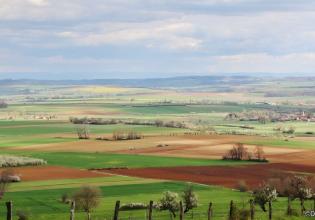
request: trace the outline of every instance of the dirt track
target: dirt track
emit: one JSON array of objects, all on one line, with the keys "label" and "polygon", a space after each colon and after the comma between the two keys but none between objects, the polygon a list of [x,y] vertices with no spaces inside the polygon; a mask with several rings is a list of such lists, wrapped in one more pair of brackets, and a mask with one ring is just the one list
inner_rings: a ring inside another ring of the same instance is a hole
[{"label": "dirt track", "polygon": [[[13,172],[15,173],[21,177],[22,181],[32,181],[47,180],[66,179],[87,178],[100,177],[104,177],[109,176],[108,174],[90,171],[71,168],[60,167],[54,166],[41,166],[39,167],[24,167],[12,168]],[[0,171],[2,170],[4,169],[0,169]]]},{"label": "dirt track", "polygon": [[217,185],[234,188],[240,180],[244,180],[250,187],[254,187],[261,183],[261,182],[281,173],[290,172],[306,172],[315,174],[315,166],[298,165],[282,163],[277,163],[273,164],[260,164],[229,167],[225,166],[209,166],[187,167],[154,168],[127,169],[107,170],[104,172],[109,172],[117,174],[124,175],[148,178],[164,179],[185,181],[213,185]]}]

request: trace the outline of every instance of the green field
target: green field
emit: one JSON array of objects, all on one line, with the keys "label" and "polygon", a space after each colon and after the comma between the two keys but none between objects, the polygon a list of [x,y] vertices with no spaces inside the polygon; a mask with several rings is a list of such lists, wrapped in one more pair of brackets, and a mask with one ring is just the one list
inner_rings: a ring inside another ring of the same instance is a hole
[{"label": "green field", "polygon": [[151,167],[163,167],[186,166],[194,166],[237,165],[248,164],[248,161],[231,161],[217,160],[201,159],[181,158],[171,157],[151,156],[137,155],[119,154],[97,153],[55,152],[39,152],[33,151],[29,152],[11,151],[3,151],[3,153],[24,156],[26,156],[43,159],[47,161],[49,165],[58,165],[67,167],[82,168],[90,169],[91,168],[105,168],[126,167],[130,168]]},{"label": "green field", "polygon": [[[209,84],[202,85],[190,83],[185,86],[160,88],[152,87],[136,88],[125,86],[118,87],[97,85],[44,85],[38,84],[30,86],[21,84],[15,85],[0,85],[0,100],[6,100],[9,104],[7,108],[0,108],[0,144],[1,154],[8,154],[38,158],[46,160],[49,166],[62,166],[77,169],[110,168],[129,168],[199,166],[233,166],[253,164],[245,161],[228,161],[217,159],[196,159],[180,157],[170,157],[155,155],[146,155],[106,153],[87,149],[98,143],[101,151],[111,146],[112,141],[96,141],[95,137],[111,137],[112,133],[120,130],[133,131],[143,134],[148,143],[117,141],[115,146],[128,148],[136,143],[140,143],[148,147],[155,147],[158,143],[157,138],[170,142],[169,151],[181,144],[191,147],[187,138],[193,143],[200,141],[201,153],[205,152],[205,158],[209,157],[207,147],[199,137],[209,134],[209,147],[211,143],[211,135],[225,136],[232,133],[236,143],[239,137],[249,136],[243,143],[270,147],[315,150],[315,122],[296,121],[259,123],[255,121],[226,120],[227,113],[241,113],[255,111],[259,114],[264,111],[281,113],[300,112],[314,113],[314,96],[304,96],[304,90],[311,91],[313,84],[307,81],[294,83],[289,80],[278,81],[276,87],[273,81],[249,81],[241,86],[227,79],[221,85]],[[11,184],[1,202],[12,200],[14,204],[14,215],[18,211],[26,211],[32,220],[56,220],[69,219],[69,205],[61,204],[60,199],[65,192],[71,194],[83,185],[100,186],[102,193],[101,205],[93,212],[93,220],[112,219],[115,201],[119,200],[123,203],[140,202],[147,203],[151,200],[157,201],[167,189],[180,193],[189,183],[121,176],[73,179],[57,179],[34,181],[24,181]],[[251,197],[250,193],[243,193],[223,187],[193,184],[199,199],[199,206],[193,213],[188,213],[185,219],[205,220],[209,201],[214,203],[214,220],[226,220],[230,201],[234,200],[240,208],[248,207],[247,202]],[[117,124],[111,125],[87,125],[92,138],[85,142],[77,139],[76,128],[81,125],[75,125],[69,122],[70,117],[85,118],[117,119],[123,121],[139,120],[152,122],[158,120],[165,122],[175,121],[186,125],[187,129],[138,125]],[[304,219],[301,217],[288,218],[284,215],[286,208],[286,198],[280,198],[273,204],[274,212],[274,219]],[[86,142],[87,152],[67,152],[67,148],[60,151],[40,148],[45,145],[62,146],[69,144],[72,148],[68,151],[76,151],[75,146]],[[121,211],[121,220],[145,220],[146,211]],[[154,210],[155,220],[170,220],[168,211],[160,212]],[[278,127],[294,127],[295,133],[289,135],[277,130]],[[263,213],[257,205],[257,219],[267,219],[267,213]],[[86,219],[84,213],[77,211],[76,220]],[[3,203],[0,207],[0,218],[5,217],[5,207]],[[299,203],[296,199],[293,203],[294,208],[299,210]],[[312,201],[306,201],[307,210],[312,208]],[[184,133],[192,135],[185,139]],[[227,140],[227,144],[234,144]]]},{"label": "green field", "polygon": [[[111,219],[113,214],[114,205],[116,200],[120,200],[122,204],[133,202],[140,202],[147,203],[151,200],[158,201],[164,191],[168,190],[180,193],[186,187],[186,183],[176,182],[146,183],[142,183],[122,185],[108,185],[104,179],[105,186],[101,186],[103,197],[100,205],[93,213],[93,219],[99,220],[102,219]],[[14,207],[16,211],[20,210],[29,213],[32,219],[46,220],[65,219],[69,218],[69,206],[61,203],[60,200],[62,194],[67,193],[71,194],[76,188],[63,188],[58,189],[42,190],[36,189],[36,191],[31,190],[7,193],[4,200],[14,200]],[[205,219],[207,210],[208,203],[213,201],[214,219],[226,219],[230,200],[234,200],[239,208],[245,207],[250,196],[245,193],[241,193],[224,188],[198,185],[194,184],[194,188],[199,198],[199,207],[194,210],[194,219]],[[286,203],[286,199],[280,199],[274,203],[274,212],[275,220],[278,216],[282,216],[285,211]],[[130,211],[120,212],[121,219],[127,219],[130,215],[134,219],[144,219],[145,211]],[[167,211],[160,212],[154,210],[154,215],[155,219],[169,219],[169,215]],[[267,213],[263,213],[257,206],[256,213],[257,219],[267,219]],[[85,213],[78,212],[75,219],[85,219]],[[5,213],[4,206],[0,206],[0,215],[4,217]],[[292,207],[299,209],[298,202],[294,202]],[[188,213],[186,217],[188,219],[192,218],[192,213]],[[311,207],[312,203],[307,201],[306,206]],[[290,219],[304,219],[300,217]]]},{"label": "green field", "polygon": [[279,139],[259,139],[261,140],[249,141],[245,141],[246,144],[259,145],[264,146],[281,147],[297,149],[297,148],[302,149],[315,149],[315,142],[311,141],[302,141],[291,139],[287,140]]},{"label": "green field", "polygon": [[[11,121],[0,121],[0,147],[11,147],[28,146],[42,144],[60,143],[67,142],[72,142],[77,141],[76,128],[79,125],[74,125],[68,122],[60,121]],[[181,133],[185,132],[185,129],[169,128],[162,128],[153,126],[131,125],[116,124],[114,125],[89,125],[88,128],[92,135],[111,135],[114,131],[121,130],[131,130],[140,133],[144,135],[155,134],[160,134],[160,135],[172,133]],[[68,137],[60,137],[65,135]]]}]

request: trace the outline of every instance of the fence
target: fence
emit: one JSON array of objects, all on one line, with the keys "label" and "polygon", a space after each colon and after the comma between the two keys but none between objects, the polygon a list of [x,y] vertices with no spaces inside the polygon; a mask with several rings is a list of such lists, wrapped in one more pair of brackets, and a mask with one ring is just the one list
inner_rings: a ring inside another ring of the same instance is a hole
[{"label": "fence", "polygon": [[[129,216],[120,217],[121,210],[120,209],[120,201],[116,201],[113,214],[108,216],[104,216],[104,220],[141,220],[139,219],[148,220],[156,220],[173,219],[172,215],[169,215],[166,213],[155,215],[153,201],[150,201],[147,209],[143,211],[143,216],[133,216],[131,211],[129,212]],[[180,202],[179,207],[179,212],[178,214],[179,220],[190,219],[198,220],[201,219],[213,220],[214,213],[213,204],[212,202],[209,203],[208,208],[205,212],[196,212],[184,213],[184,210],[182,202]],[[234,215],[236,211],[236,205],[232,200],[229,205],[229,210],[225,213],[216,213],[216,215],[221,214],[225,217],[227,213],[228,220],[232,220],[236,219]],[[10,202],[6,202],[7,214],[7,220],[13,220],[13,201],[8,201]],[[249,210],[250,214],[249,219],[254,220],[255,218],[255,205],[253,201],[254,200],[250,200],[248,206],[249,204]],[[70,206],[69,217],[70,215],[70,220],[75,220],[75,202],[73,201]],[[269,202],[268,207],[268,220],[272,220],[273,216],[272,215],[272,204],[273,203]]]}]

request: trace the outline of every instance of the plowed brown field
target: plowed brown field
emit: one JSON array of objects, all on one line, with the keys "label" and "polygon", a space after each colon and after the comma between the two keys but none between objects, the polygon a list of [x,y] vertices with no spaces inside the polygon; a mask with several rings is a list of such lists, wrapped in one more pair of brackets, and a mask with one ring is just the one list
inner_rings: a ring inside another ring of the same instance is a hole
[{"label": "plowed brown field", "polygon": [[[108,174],[84,170],[54,166],[41,166],[39,167],[24,167],[12,168],[15,174],[19,175],[20,176],[22,181],[31,181],[46,180],[67,179],[86,178],[101,177],[105,177],[110,175]],[[0,169],[0,173],[2,169]]]},{"label": "plowed brown field", "polygon": [[259,164],[239,166],[210,166],[188,167],[151,168],[127,169],[106,170],[105,172],[109,172],[117,174],[124,175],[148,178],[175,180],[185,181],[211,185],[217,185],[234,188],[239,181],[243,180],[252,188],[256,186],[264,181],[281,173],[292,172],[299,172],[315,174],[315,166],[299,165],[283,163]]}]

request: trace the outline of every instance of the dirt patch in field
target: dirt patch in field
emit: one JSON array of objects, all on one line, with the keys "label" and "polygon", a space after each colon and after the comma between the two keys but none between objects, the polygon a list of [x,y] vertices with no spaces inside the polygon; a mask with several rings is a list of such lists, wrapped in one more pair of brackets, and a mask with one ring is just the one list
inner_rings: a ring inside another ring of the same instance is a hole
[{"label": "dirt patch in field", "polygon": [[[138,149],[133,149],[132,151],[128,150],[121,150],[120,153],[139,154],[150,155],[169,156],[176,157],[193,158],[216,159],[221,159],[224,154],[233,147],[234,143],[228,143],[224,144],[217,144],[198,146],[189,144],[187,145],[161,145],[159,148],[158,146]],[[307,150],[299,149],[285,148],[267,147],[263,147],[263,149],[267,158],[271,156],[280,155],[290,153],[304,152]],[[244,145],[248,150],[253,152],[256,146],[254,145]],[[271,158],[276,158],[275,156]]]},{"label": "dirt patch in field", "polygon": [[[100,141],[94,140],[94,136],[89,140],[82,140],[73,142],[59,143],[46,144],[11,148],[17,150],[33,150],[56,151],[66,151],[89,152],[93,152],[97,151],[102,152],[129,152],[130,149],[136,150],[140,149],[149,148],[156,149],[157,145],[167,145],[171,147],[178,148],[185,147],[196,147],[216,145],[220,144],[229,143],[233,143],[249,139],[245,137],[209,135],[200,135],[196,136],[190,135],[178,135],[174,136],[166,135],[160,135],[156,136],[148,134],[144,138],[139,140],[117,141]],[[58,135],[58,137],[75,137],[74,135],[68,136]]]},{"label": "dirt patch in field", "polygon": [[193,182],[210,185],[218,185],[226,187],[234,188],[240,180],[244,180],[252,189],[263,181],[285,172],[304,172],[315,174],[315,166],[310,166],[290,164],[280,163],[274,164],[261,164],[238,166],[216,166],[182,167],[156,168],[121,169],[113,170],[103,170],[106,172],[123,175],[157,179],[175,180]]},{"label": "dirt patch in field", "polygon": [[315,151],[313,150],[305,150],[307,151],[295,152],[291,153],[289,152],[285,154],[277,155],[269,155],[269,157],[268,157],[271,161],[279,163],[287,163],[304,165],[309,166],[315,166]]},{"label": "dirt patch in field", "polygon": [[[22,181],[32,181],[47,180],[68,179],[87,178],[100,177],[104,177],[109,176],[109,174],[92,171],[69,168],[54,166],[41,166],[39,167],[22,167],[12,168],[16,174],[20,176]],[[4,169],[0,169],[0,173],[2,170]]]},{"label": "dirt patch in field", "polygon": [[[123,141],[98,141],[93,139],[59,143],[46,144],[42,144],[12,148],[9,149],[20,150],[58,151],[75,152],[104,152],[128,154],[135,154],[163,156],[190,158],[221,159],[227,150],[231,149],[235,143],[249,141],[260,137],[224,135],[181,135],[171,136],[167,135],[151,136],[147,135],[144,139]],[[315,151],[302,149],[295,149],[282,147],[280,148],[276,147],[264,146],[264,150],[267,158],[272,162],[292,162],[300,164],[309,164],[314,157]],[[248,149],[253,149],[255,145],[245,145]],[[295,153],[299,157],[294,157]]]}]

